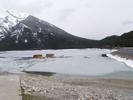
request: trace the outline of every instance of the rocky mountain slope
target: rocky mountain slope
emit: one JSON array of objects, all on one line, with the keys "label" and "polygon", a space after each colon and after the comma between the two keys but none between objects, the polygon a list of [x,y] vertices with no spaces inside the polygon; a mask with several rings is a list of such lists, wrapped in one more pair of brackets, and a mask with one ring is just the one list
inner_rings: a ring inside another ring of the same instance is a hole
[{"label": "rocky mountain slope", "polygon": [[59,28],[45,21],[39,19],[33,16],[25,14],[17,14],[7,11],[7,16],[3,18],[0,18],[0,50],[19,50],[38,49],[58,49],[77,48],[81,48],[96,47],[97,43],[98,42],[94,40],[90,40],[74,36]]}]

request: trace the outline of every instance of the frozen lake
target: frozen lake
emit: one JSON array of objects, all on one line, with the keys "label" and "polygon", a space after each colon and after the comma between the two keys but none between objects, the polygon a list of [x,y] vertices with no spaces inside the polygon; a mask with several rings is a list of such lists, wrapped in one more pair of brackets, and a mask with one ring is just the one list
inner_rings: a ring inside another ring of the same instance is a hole
[{"label": "frozen lake", "polygon": [[[101,54],[106,53],[111,53],[112,51],[104,49],[67,49],[65,50],[40,50],[22,51],[8,51],[0,52],[0,71],[1,73],[5,72],[14,73],[19,73],[22,71],[32,71],[51,72],[55,72],[60,74],[77,75],[101,75],[113,73],[118,72],[124,72],[133,71],[133,68],[130,67],[123,63],[119,62],[118,61],[108,57],[101,57]],[[55,54],[55,56],[70,56],[67,58],[45,58],[39,59],[31,58],[36,54],[41,54],[44,56],[49,53]]]}]

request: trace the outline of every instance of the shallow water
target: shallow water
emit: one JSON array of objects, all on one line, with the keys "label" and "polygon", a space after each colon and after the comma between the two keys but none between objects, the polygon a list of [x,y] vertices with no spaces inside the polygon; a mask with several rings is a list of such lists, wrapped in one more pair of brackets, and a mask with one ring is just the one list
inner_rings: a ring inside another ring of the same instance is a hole
[{"label": "shallow water", "polygon": [[[117,61],[111,58],[101,57],[101,54],[106,53],[111,53],[112,51],[104,49],[68,49],[64,50],[41,50],[23,51],[10,51],[0,52],[0,72],[2,73],[6,72],[13,73],[19,73],[22,71],[32,71],[51,72],[55,72],[60,74],[75,75],[104,75],[113,73],[125,72],[133,71],[133,69],[125,64]],[[70,56],[67,58],[48,58],[36,59],[31,57],[35,54],[42,54],[44,57],[47,53],[51,53],[55,54],[56,57],[64,55],[65,56]]]}]

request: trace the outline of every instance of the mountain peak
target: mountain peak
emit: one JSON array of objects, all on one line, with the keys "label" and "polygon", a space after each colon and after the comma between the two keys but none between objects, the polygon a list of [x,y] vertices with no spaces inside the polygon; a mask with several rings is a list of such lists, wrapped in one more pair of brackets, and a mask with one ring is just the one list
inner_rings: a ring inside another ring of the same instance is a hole
[{"label": "mountain peak", "polygon": [[91,44],[89,45],[88,43],[90,40],[85,39],[78,37],[72,35],[63,30],[48,22],[40,19],[31,15],[30,15],[23,13],[15,13],[10,11],[6,11],[7,15],[4,17],[0,18],[0,50],[15,50],[40,49],[54,49],[73,48],[84,48],[94,46]]},{"label": "mountain peak", "polygon": [[26,18],[30,15],[26,13],[19,13],[11,11],[6,10],[8,11],[5,12],[9,15],[7,16],[11,16],[17,19],[20,19],[21,20]]},{"label": "mountain peak", "polygon": [[12,27],[19,23],[21,21],[27,18],[29,15],[25,13],[19,13],[12,11],[7,11],[9,10],[5,11],[5,14],[4,15],[0,17],[0,28],[5,28],[2,30],[8,30]]}]

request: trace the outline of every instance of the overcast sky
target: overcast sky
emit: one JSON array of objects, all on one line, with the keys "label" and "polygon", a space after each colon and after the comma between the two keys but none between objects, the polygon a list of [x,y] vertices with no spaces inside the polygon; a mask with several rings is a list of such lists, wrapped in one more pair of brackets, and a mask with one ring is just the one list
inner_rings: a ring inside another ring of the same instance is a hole
[{"label": "overcast sky", "polygon": [[25,12],[35,16],[39,18],[49,22],[57,26],[74,35],[81,36],[86,38],[95,39],[100,39],[105,37],[109,35],[119,35],[125,32],[127,32],[133,30],[133,0],[0,0],[0,9],[1,11],[6,10],[14,10],[20,12]]}]

